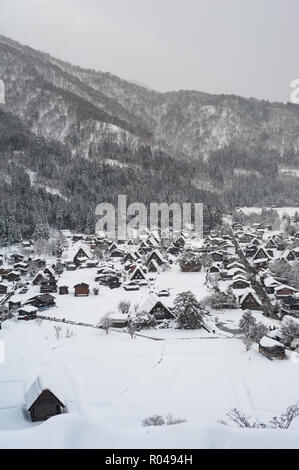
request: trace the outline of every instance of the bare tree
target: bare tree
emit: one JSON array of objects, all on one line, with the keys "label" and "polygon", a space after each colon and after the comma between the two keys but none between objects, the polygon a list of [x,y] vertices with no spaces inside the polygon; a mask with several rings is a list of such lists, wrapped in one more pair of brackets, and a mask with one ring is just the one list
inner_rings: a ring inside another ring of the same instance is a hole
[{"label": "bare tree", "polygon": [[57,340],[59,340],[61,336],[62,330],[62,328],[61,327],[56,325],[55,327],[54,325],[54,328]]},{"label": "bare tree", "polygon": [[106,333],[108,336],[109,332],[109,331],[112,325],[112,320],[110,316],[111,314],[109,314],[109,313],[102,317],[98,324],[98,328],[100,328],[107,332]]},{"label": "bare tree", "polygon": [[270,427],[284,429],[289,429],[290,426],[295,418],[299,416],[299,403],[295,403],[295,404],[289,406],[284,413],[281,414],[280,417],[273,417],[273,418],[270,422]]},{"label": "bare tree", "polygon": [[129,321],[127,326],[127,330],[132,339],[135,339],[136,328],[136,324],[131,320],[132,321]]},{"label": "bare tree", "polygon": [[131,303],[130,302],[125,300],[126,301],[121,301],[118,306],[118,310],[123,314],[128,314],[130,310]]},{"label": "bare tree", "polygon": [[73,337],[74,335],[73,329],[72,331],[70,328],[67,328],[66,333],[66,338],[69,339]]},{"label": "bare tree", "polygon": [[247,334],[243,336],[242,339],[243,344],[245,345],[246,351],[249,351],[250,350],[252,345],[253,345],[253,341],[250,335],[248,334]]},{"label": "bare tree", "polygon": [[[267,424],[257,421],[252,420],[252,417],[246,415],[241,413],[238,409],[234,409],[228,412],[226,416],[232,422],[238,425],[238,427],[242,428],[279,429],[289,429],[294,419],[299,416],[299,402],[289,406],[284,413],[283,413],[278,417],[273,417]],[[221,424],[227,424],[224,420]]]}]

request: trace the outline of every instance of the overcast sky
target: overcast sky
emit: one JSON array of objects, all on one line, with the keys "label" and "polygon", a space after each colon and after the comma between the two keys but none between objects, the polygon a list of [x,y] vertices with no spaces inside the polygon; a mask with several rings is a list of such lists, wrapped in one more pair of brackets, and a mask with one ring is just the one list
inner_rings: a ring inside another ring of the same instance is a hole
[{"label": "overcast sky", "polygon": [[0,0],[0,33],[60,58],[82,66],[110,72],[124,78],[140,82],[156,90],[165,91],[184,89],[193,89],[214,93],[232,93],[244,96],[283,101],[289,100],[291,91],[290,84],[292,80],[299,77],[299,0]]}]

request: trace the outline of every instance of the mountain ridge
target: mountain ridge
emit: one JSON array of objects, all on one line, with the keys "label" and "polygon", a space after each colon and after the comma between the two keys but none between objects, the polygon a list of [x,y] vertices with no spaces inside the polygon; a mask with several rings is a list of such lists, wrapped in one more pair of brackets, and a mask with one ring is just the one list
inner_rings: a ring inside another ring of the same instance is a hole
[{"label": "mountain ridge", "polygon": [[[191,160],[201,159],[207,161],[212,153],[233,144],[240,150],[247,147],[254,154],[258,148],[260,153],[274,150],[281,155],[292,152],[297,155],[299,151],[299,106],[268,101],[223,94],[214,95],[192,90],[161,92],[150,90],[122,79],[112,74],[83,68],[55,58],[50,55],[21,44],[11,39],[0,36],[0,50],[4,59],[0,72],[9,90],[13,74],[13,54],[17,63],[21,60],[26,63],[28,75],[35,73],[45,81],[60,89],[67,91],[91,104],[90,111],[91,122],[95,118],[106,125],[99,129],[97,125],[82,126],[76,137],[82,142],[74,151],[88,157],[90,145],[100,142],[101,138],[118,139],[134,148],[138,145],[149,145],[153,148],[159,148],[177,158],[183,158]],[[69,128],[58,134],[57,127],[63,123],[55,123],[54,117],[42,105],[46,95],[40,94],[41,118],[33,118],[32,129],[36,132],[47,136],[47,130],[40,121],[45,114],[49,118],[47,124],[55,129],[58,140],[70,142],[80,127],[80,116],[72,115],[73,122],[64,123]],[[12,104],[12,109],[19,117],[24,118],[21,112],[22,102]],[[63,115],[63,106],[55,101],[57,97],[54,92],[54,104],[57,108],[57,115]],[[12,48],[10,58],[4,57],[5,45]],[[37,110],[39,107],[38,98],[33,98]],[[89,107],[81,102],[80,109]],[[98,114],[93,106],[97,107],[102,114]],[[22,58],[16,56],[21,52]],[[116,126],[112,130],[109,125]]]}]

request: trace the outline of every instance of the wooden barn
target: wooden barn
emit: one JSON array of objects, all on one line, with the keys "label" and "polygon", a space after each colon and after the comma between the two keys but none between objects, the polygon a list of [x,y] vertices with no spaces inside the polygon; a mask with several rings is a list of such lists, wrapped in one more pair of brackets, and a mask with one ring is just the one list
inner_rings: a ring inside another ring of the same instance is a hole
[{"label": "wooden barn", "polygon": [[89,296],[90,291],[89,289],[89,285],[84,283],[81,283],[74,286],[75,292],[75,296],[78,297],[85,297]]},{"label": "wooden barn", "polygon": [[59,289],[59,295],[68,295],[69,293],[69,287],[67,286],[60,286]]},{"label": "wooden barn", "polygon": [[28,390],[25,395],[25,400],[26,408],[30,416],[32,422],[43,421],[55,416],[60,415],[65,407],[61,397],[60,398],[53,392],[49,386],[45,385],[44,378],[38,377]]},{"label": "wooden barn", "polygon": [[286,358],[285,347],[279,342],[271,338],[264,336],[261,340],[259,344],[259,352],[265,356],[270,360],[276,359],[281,360],[287,359]]}]

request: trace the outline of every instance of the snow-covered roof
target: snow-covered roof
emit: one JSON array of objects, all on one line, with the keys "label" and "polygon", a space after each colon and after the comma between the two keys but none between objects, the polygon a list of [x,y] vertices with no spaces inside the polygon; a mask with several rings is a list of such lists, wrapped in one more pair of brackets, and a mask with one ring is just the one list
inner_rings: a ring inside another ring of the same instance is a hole
[{"label": "snow-covered roof", "polygon": [[228,270],[234,267],[236,267],[244,269],[244,265],[241,262],[235,261],[227,265],[227,268]]},{"label": "snow-covered roof", "polygon": [[139,309],[140,312],[144,312],[149,313],[156,304],[156,303],[161,300],[154,294],[150,294],[147,298],[145,302],[143,303]]},{"label": "snow-covered roof", "polygon": [[132,273],[130,277],[130,280],[134,280],[134,278],[138,271],[141,275],[145,278],[146,278],[146,274],[145,273],[141,267],[142,266],[137,266]]},{"label": "snow-covered roof", "polygon": [[64,401],[62,397],[58,387],[55,383],[52,378],[50,382],[44,375],[40,375],[33,383],[25,394],[25,402],[27,410],[29,410],[38,398],[42,393],[42,392],[46,390],[50,390],[63,405]]},{"label": "snow-covered roof", "polygon": [[252,289],[247,289],[242,297],[241,297],[240,301],[241,305],[243,302],[249,294],[251,294],[255,301],[260,305],[262,304],[260,300],[256,294]]},{"label": "snow-covered roof", "polygon": [[276,346],[282,347],[284,348],[283,344],[273,339],[266,336],[265,336],[260,340],[260,344],[262,347],[269,348],[278,347]]},{"label": "snow-covered roof", "polygon": [[254,259],[253,262],[254,264],[258,264],[268,262],[269,260],[269,258],[261,258],[257,259]]},{"label": "snow-covered roof", "polygon": [[33,306],[28,305],[28,306],[21,307],[18,311],[19,312],[21,311],[29,314],[30,313],[34,313],[39,310],[37,309],[39,308],[37,308]]},{"label": "snow-covered roof", "polygon": [[83,250],[87,258],[91,259],[92,257],[93,259],[93,255],[90,249],[86,244],[82,243],[82,241],[79,241],[74,244],[73,245],[69,252],[68,256],[73,259],[75,258],[75,257],[81,249]]},{"label": "snow-covered roof", "polygon": [[149,264],[149,265],[153,265],[156,269],[159,269],[159,266],[156,260],[154,259],[152,259]]},{"label": "snow-covered roof", "polygon": [[286,285],[281,285],[277,286],[274,290],[276,292],[280,291],[278,290],[286,289],[290,290],[294,292],[296,292],[298,291],[294,288],[290,286]]},{"label": "snow-covered roof", "polygon": [[282,285],[271,276],[264,278],[264,283],[265,287],[273,287],[277,286],[275,287]]}]

